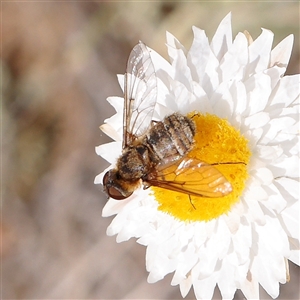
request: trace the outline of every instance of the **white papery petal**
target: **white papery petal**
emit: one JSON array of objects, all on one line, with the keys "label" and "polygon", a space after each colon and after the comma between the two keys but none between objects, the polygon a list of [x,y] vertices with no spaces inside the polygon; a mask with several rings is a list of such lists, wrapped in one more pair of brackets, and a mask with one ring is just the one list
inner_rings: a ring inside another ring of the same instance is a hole
[{"label": "white papery petal", "polygon": [[263,29],[262,28],[262,32],[260,36],[255,40],[253,42],[249,47],[249,60],[247,68],[247,72],[248,76],[250,76],[255,73],[259,73],[262,72],[268,68],[270,60],[270,53],[273,41],[274,34],[269,30]]},{"label": "white papery petal", "polygon": [[231,18],[231,13],[229,13],[221,22],[217,29],[210,46],[216,58],[220,61],[228,50],[232,43],[232,39]]},{"label": "white papery petal", "polygon": [[205,72],[203,78],[202,85],[208,97],[211,98],[216,88],[218,87],[220,82],[218,70],[219,63],[217,59],[211,51],[210,54],[208,62],[206,66]]},{"label": "white papery petal", "polygon": [[[297,75],[285,76],[280,80],[278,84],[273,90],[270,96],[270,104],[275,108],[280,108],[287,107],[293,102],[297,99],[299,99],[300,91],[299,87],[300,83],[300,74],[295,74]],[[274,114],[276,111],[276,109],[274,109]],[[273,114],[270,115],[273,117]]]},{"label": "white papery petal", "polygon": [[299,201],[297,201],[283,210],[281,213],[281,219],[284,224],[289,235],[289,236],[299,240],[300,236],[299,231],[299,212],[300,214],[299,205]]},{"label": "white papery petal", "polygon": [[194,271],[195,267],[192,271],[192,277],[196,276],[195,280],[193,277],[193,285],[195,294],[197,299],[211,299],[213,295],[215,286],[216,286],[217,281],[217,277],[218,277],[216,272],[211,274],[211,276],[204,279],[198,280],[197,278],[197,274],[194,275],[193,271]]},{"label": "white papery petal", "polygon": [[174,67],[175,72],[174,75],[174,79],[175,79],[183,84],[190,90],[191,90],[190,81],[191,83],[191,75],[190,70],[187,65],[187,60],[185,55],[186,51],[185,49],[182,45],[171,33],[167,32],[166,35],[167,41],[167,45],[169,57],[171,62]]},{"label": "white papery petal", "polygon": [[185,298],[185,297],[188,293],[191,287],[193,282],[192,281],[192,277],[190,274],[188,277],[180,282],[180,291],[183,298]]},{"label": "white papery petal", "polygon": [[113,142],[105,144],[103,144],[95,148],[96,149],[96,153],[102,157],[110,163],[113,164],[117,161],[116,160],[120,154],[121,153],[122,145],[122,144],[119,140],[118,142]]},{"label": "white papery petal", "polygon": [[245,81],[246,91],[248,96],[247,99],[248,105],[247,114],[251,116],[252,115],[259,112],[263,111],[267,104],[269,100],[269,98],[271,91],[270,77],[265,74],[261,73],[252,76],[248,79]]},{"label": "white papery petal", "polygon": [[236,274],[235,276],[236,269],[235,265],[234,265],[230,262],[228,258],[233,254],[226,256],[222,262],[222,267],[219,275],[218,284],[223,299],[233,299],[236,289],[236,284],[235,280]]},{"label": "white papery petal", "polygon": [[293,35],[289,35],[278,44],[271,52],[270,68],[271,67],[277,65],[281,67],[282,67],[286,68],[290,59],[291,54],[294,40],[294,36]]},{"label": "white papery petal", "polygon": [[193,26],[194,39],[191,47],[187,55],[187,64],[190,68],[193,80],[201,84],[202,82],[206,67],[210,54],[211,50],[209,46],[208,38],[207,37],[204,31],[197,28],[197,27]]},{"label": "white papery petal", "polygon": [[114,140],[117,141],[121,141],[122,137],[119,132],[116,131],[113,127],[106,123],[106,124],[101,125],[100,127],[101,131],[110,137]]},{"label": "white papery petal", "polygon": [[167,32],[166,33],[166,38],[167,42],[168,52],[170,58],[170,62],[172,63],[177,60],[178,56],[177,56],[179,52],[177,51],[179,50],[183,51],[185,53],[186,51],[184,46],[179,42],[177,38],[174,37],[171,33]]},{"label": "white papery petal", "polygon": [[299,249],[297,250],[291,250],[290,252],[290,256],[288,258],[290,261],[299,266],[300,264],[300,253]]},{"label": "white papery petal", "polygon": [[[122,74],[118,74],[117,77],[119,84],[123,92],[124,92],[124,75]],[[108,97],[107,100],[110,101],[108,99],[111,97]]]},{"label": "white papery petal", "polygon": [[236,115],[239,119],[241,121],[240,115],[245,115],[245,112],[247,108],[247,92],[244,83],[237,81],[232,84],[230,88],[232,99],[234,99],[234,106],[233,108]]},{"label": "white papery petal", "polygon": [[236,37],[233,43],[230,47],[228,51],[224,56],[220,64],[221,73],[223,82],[226,82],[233,79],[237,81],[242,80],[244,76],[244,68],[248,61],[248,42],[244,34],[239,33]]}]

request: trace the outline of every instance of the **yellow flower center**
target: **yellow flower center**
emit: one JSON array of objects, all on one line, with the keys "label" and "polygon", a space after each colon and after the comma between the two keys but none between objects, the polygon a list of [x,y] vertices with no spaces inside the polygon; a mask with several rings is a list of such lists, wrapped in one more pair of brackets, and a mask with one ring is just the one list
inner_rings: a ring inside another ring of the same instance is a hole
[{"label": "yellow flower center", "polygon": [[[151,187],[155,197],[159,204],[159,210],[167,213],[183,221],[207,221],[215,218],[229,211],[234,203],[238,202],[245,186],[245,182],[248,176],[247,165],[249,162],[251,153],[248,147],[248,141],[240,133],[240,132],[230,125],[228,121],[211,114],[202,115],[197,113],[192,113],[187,115],[194,120],[196,126],[195,143],[193,149],[189,152],[187,156],[210,164],[212,168],[218,169],[232,186],[232,190],[228,195],[220,197],[207,197],[193,196],[186,193],[182,193],[156,187]],[[195,181],[196,174],[192,172],[187,172],[185,181],[191,180],[192,177]]]}]

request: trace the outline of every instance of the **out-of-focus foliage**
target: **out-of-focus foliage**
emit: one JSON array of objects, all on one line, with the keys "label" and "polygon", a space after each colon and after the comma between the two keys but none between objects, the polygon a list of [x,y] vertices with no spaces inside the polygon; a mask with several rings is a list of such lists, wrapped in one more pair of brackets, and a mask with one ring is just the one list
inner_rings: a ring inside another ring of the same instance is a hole
[{"label": "out-of-focus foliage", "polygon": [[[233,29],[235,33],[247,29],[255,39],[260,33],[260,27],[270,28],[275,34],[275,44],[292,32],[295,36],[295,47],[287,74],[299,73],[299,3],[293,2],[87,2],[2,2],[2,51],[1,56],[2,78],[2,180],[2,299],[61,298],[99,298],[153,298],[170,299],[181,298],[178,288],[169,286],[171,276],[153,285],[147,284],[144,257],[144,249],[133,241],[117,245],[114,238],[107,237],[105,232],[110,220],[101,218],[101,211],[106,200],[100,186],[93,185],[94,177],[108,165],[95,154],[94,147],[108,141],[98,128],[106,117],[113,115],[113,110],[105,100],[108,95],[122,95],[115,74],[124,72],[127,57],[131,48],[140,40],[166,57],[165,40],[166,30],[172,33],[188,48],[192,40],[192,24],[206,30],[210,39],[221,19],[231,10],[233,15]],[[291,282],[282,287],[281,299],[298,299],[299,268],[291,264]],[[236,299],[243,298],[242,294],[237,293]],[[194,298],[192,291],[186,298]],[[216,291],[215,298],[221,297]]]}]

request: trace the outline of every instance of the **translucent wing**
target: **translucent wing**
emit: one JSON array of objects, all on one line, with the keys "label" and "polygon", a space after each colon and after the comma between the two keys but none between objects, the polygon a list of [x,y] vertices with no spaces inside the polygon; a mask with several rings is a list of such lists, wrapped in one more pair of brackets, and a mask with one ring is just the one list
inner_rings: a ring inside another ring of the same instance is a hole
[{"label": "translucent wing", "polygon": [[154,68],[148,48],[140,41],[133,49],[130,54],[128,59],[124,85],[125,86],[124,95],[125,100],[123,122],[123,148],[131,144],[135,138],[142,135],[148,128],[151,122],[157,96],[157,82]]},{"label": "translucent wing", "polygon": [[222,197],[228,194],[232,191],[232,186],[222,174],[213,166],[196,159],[188,158],[182,158],[173,164],[159,168],[154,172],[149,174],[147,178],[145,178],[145,184],[151,186],[155,186],[187,194],[196,196],[213,198],[218,197]]}]

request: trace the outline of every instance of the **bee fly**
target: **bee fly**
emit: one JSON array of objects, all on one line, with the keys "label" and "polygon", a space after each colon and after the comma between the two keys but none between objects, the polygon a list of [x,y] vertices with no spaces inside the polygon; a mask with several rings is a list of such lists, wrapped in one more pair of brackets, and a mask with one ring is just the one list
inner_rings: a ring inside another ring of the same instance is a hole
[{"label": "bee fly", "polygon": [[[186,155],[192,148],[194,143],[195,125],[192,119],[178,113],[171,114],[159,122],[152,120],[154,109],[156,103],[157,87],[156,75],[150,53],[145,44],[140,42],[133,48],[128,60],[125,76],[124,92],[123,137],[122,154],[117,161],[116,168],[108,171],[103,178],[103,186],[108,196],[118,200],[126,199],[139,187],[142,181],[144,189],[151,186],[155,186],[184,193],[188,195],[207,197],[221,197],[229,194],[232,190],[231,184],[226,179],[215,167],[197,159],[187,157]],[[191,179],[195,176],[196,180],[186,180],[187,173]]]}]

